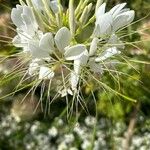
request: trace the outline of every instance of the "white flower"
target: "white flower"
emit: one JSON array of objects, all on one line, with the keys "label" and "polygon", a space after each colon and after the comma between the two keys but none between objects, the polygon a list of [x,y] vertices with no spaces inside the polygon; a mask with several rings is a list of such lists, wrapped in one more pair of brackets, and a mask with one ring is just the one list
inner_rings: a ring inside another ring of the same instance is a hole
[{"label": "white flower", "polygon": [[[59,50],[59,51],[63,53],[66,60],[74,61],[74,68],[72,72],[71,70],[70,76],[70,80],[71,88],[72,90],[76,90],[79,80],[82,67],[86,66],[88,62],[89,56],[95,55],[97,49],[97,45],[99,41],[97,38],[94,38],[92,41],[89,52],[87,50],[85,46],[86,45],[81,44],[73,45],[74,46],[69,46],[71,39],[71,34],[69,30],[65,27],[63,27],[56,33],[55,40],[56,45]],[[91,71],[97,72],[101,72],[102,73],[101,65],[95,63],[94,60],[92,61],[90,61],[89,65],[91,69]],[[66,95],[67,92],[66,91],[64,95]]]},{"label": "white flower", "polygon": [[41,80],[45,79],[43,80],[48,79],[52,79],[54,77],[54,73],[53,70],[47,67],[43,66],[40,67],[39,75],[39,79],[43,79]]},{"label": "white flower", "polygon": [[56,127],[53,127],[49,129],[48,132],[49,136],[54,137],[56,137],[58,135],[58,131]]},{"label": "white flower", "polygon": [[64,142],[68,143],[66,144],[72,143],[75,139],[74,135],[72,134],[66,134],[64,137]]},{"label": "white flower", "polygon": [[126,3],[120,4],[119,4],[114,7],[108,12],[105,13],[105,11],[106,3],[103,3],[98,9],[96,12],[96,16],[95,29],[93,34],[95,37],[99,37],[103,35],[111,35],[109,34],[113,33],[119,29],[129,24],[133,21],[135,13],[133,10],[126,9],[122,9],[125,7]]}]

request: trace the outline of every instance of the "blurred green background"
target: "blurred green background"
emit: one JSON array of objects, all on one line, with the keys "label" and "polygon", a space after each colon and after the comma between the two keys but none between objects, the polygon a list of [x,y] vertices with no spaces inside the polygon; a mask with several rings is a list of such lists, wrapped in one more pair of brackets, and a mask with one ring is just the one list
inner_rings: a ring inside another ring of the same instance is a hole
[{"label": "blurred green background", "polygon": [[[47,110],[43,112],[39,106],[34,113],[34,111],[38,103],[40,89],[38,88],[32,102],[28,96],[21,104],[20,102],[24,97],[29,89],[27,88],[18,92],[12,96],[8,96],[1,100],[0,101],[0,150],[24,150],[28,149],[35,150],[74,150],[78,149],[93,150],[120,150],[124,149],[126,150],[130,149],[137,150],[150,150],[150,17],[149,13],[150,7],[150,0],[135,0],[137,1],[129,0],[128,1],[122,0],[107,0],[108,4],[108,9],[119,3],[123,2],[127,2],[127,6],[135,11],[136,14],[135,23],[127,29],[126,28],[127,34],[126,40],[130,42],[139,41],[134,43],[134,46],[127,46],[125,52],[126,56],[130,58],[130,66],[119,66],[120,71],[132,76],[130,77],[121,75],[119,79],[120,85],[120,90],[126,95],[137,100],[137,102],[135,103],[128,101],[111,93],[106,93],[102,90],[100,91],[94,88],[94,83],[91,83],[91,87],[84,87],[83,89],[86,99],[85,99],[88,108],[88,112],[82,110],[79,115],[74,114],[69,121],[66,117],[66,113],[65,111],[66,105],[64,100],[58,99],[51,107],[50,114]],[[11,39],[15,34],[10,18],[11,7],[12,8],[19,2],[16,0],[0,0],[0,59],[3,60],[4,56],[8,56],[16,51],[14,47],[10,45]],[[14,89],[18,82],[19,77],[15,78],[11,78],[3,82],[4,75],[9,72],[16,62],[18,60],[12,59],[11,60],[1,61],[0,66],[0,97],[9,94]],[[105,73],[101,80],[114,88],[116,86],[111,76],[107,73]],[[90,89],[93,89],[96,98],[97,112],[98,116],[97,119],[97,123],[95,126],[95,104],[92,97],[89,93]],[[64,0],[63,3],[67,8],[68,0]],[[97,0],[89,0],[95,4]],[[46,101],[42,103],[46,108]]]}]

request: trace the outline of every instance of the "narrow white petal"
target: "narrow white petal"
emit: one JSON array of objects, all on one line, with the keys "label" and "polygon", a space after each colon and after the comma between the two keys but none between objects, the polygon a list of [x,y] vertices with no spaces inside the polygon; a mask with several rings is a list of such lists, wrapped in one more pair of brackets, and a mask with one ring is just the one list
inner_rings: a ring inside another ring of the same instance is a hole
[{"label": "narrow white petal", "polygon": [[100,30],[100,25],[99,24],[95,24],[95,27],[93,32],[92,37],[100,37],[100,33],[101,35]]},{"label": "narrow white petal", "polygon": [[37,28],[35,28],[33,24],[32,25],[32,21],[30,17],[23,14],[21,14],[22,19],[24,23],[24,28],[22,30],[28,34],[32,36],[36,35],[35,34],[35,30],[36,32]]},{"label": "narrow white petal", "polygon": [[58,49],[63,53],[64,52],[64,48],[68,46],[70,44],[71,38],[71,34],[68,28],[64,27],[60,28],[62,29],[58,29],[60,30],[56,33],[55,38],[55,42]]},{"label": "narrow white petal", "polygon": [[98,20],[96,20],[96,26],[98,24],[100,28],[99,31],[100,29],[100,35],[99,36],[107,34],[108,36],[110,34],[112,30],[112,26],[113,20],[111,19],[113,19],[111,14],[109,13],[105,13],[104,15],[98,18]]},{"label": "narrow white petal", "polygon": [[31,7],[27,6],[23,6],[23,15],[27,16],[29,18],[31,26],[32,26],[34,31],[36,31],[38,28],[38,24],[37,23],[34,15]]},{"label": "narrow white petal", "polygon": [[96,14],[96,18],[98,18],[102,15],[104,15],[106,6],[106,3],[104,3],[97,9]]},{"label": "narrow white petal", "polygon": [[114,47],[107,49],[107,50],[100,55],[100,56],[95,59],[95,62],[100,62],[106,60],[108,58],[112,57],[113,55],[120,54],[120,50],[119,52],[116,47]]},{"label": "narrow white petal", "polygon": [[110,13],[114,16],[112,17],[116,17],[124,7],[125,7],[126,3],[121,3],[123,4],[119,4],[113,7],[110,11]]},{"label": "narrow white petal", "polygon": [[97,48],[97,45],[99,41],[98,38],[94,38],[91,43],[89,52],[89,56],[93,56],[96,52]]},{"label": "narrow white petal", "polygon": [[134,19],[135,13],[132,9],[131,11],[128,11],[121,14],[116,17],[113,24],[113,31],[116,31],[121,28],[125,26],[130,24]]},{"label": "narrow white petal", "polygon": [[21,15],[23,11],[23,8],[19,5],[16,6],[19,8],[13,8],[11,12],[11,19],[15,25],[19,28],[22,28],[23,26],[23,22],[21,18]]},{"label": "narrow white petal", "polygon": [[40,67],[39,75],[39,79],[45,80],[46,79],[51,79],[55,76],[54,75],[53,69],[52,71],[50,68],[43,66]]},{"label": "narrow white petal", "polygon": [[79,59],[83,54],[86,50],[86,49],[85,45],[81,44],[76,44],[78,45],[73,45],[75,46],[65,48],[65,53],[64,53],[66,60],[72,60]]}]

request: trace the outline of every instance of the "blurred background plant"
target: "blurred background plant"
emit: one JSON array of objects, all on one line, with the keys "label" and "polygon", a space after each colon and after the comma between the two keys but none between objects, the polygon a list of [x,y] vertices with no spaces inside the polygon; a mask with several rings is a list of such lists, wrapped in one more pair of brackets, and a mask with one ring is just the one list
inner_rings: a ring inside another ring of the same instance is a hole
[{"label": "blurred background plant", "polygon": [[[129,8],[135,9],[136,15],[135,23],[127,29],[126,35],[122,34],[129,43],[124,54],[129,58],[128,66],[126,65],[119,66],[120,71],[119,78],[119,87],[114,83],[112,78],[108,72],[102,78],[110,87],[116,87],[126,95],[137,100],[137,103],[131,102],[119,97],[112,93],[107,93],[103,90],[97,90],[92,82],[91,82],[90,86],[82,88],[86,98],[85,101],[87,103],[88,111],[81,111],[80,114],[72,116],[68,121],[66,118],[66,108],[65,101],[58,99],[50,106],[50,114],[47,109],[43,111],[38,103],[40,89],[37,89],[34,96],[25,96],[28,90],[28,87],[18,92],[12,96],[8,96],[20,80],[18,76],[12,77],[11,75],[7,80],[3,80],[7,73],[11,72],[14,64],[20,62],[15,58],[3,61],[3,57],[18,52],[11,44],[11,38],[15,35],[10,18],[10,14],[11,8],[17,4],[17,0],[12,1],[10,0],[0,0],[0,54],[1,58],[0,69],[0,97],[4,97],[0,102],[0,149],[5,150],[14,149],[19,150],[28,149],[35,150],[33,149],[42,150],[53,150],[57,149],[62,150],[75,150],[86,149],[84,150],[115,149],[120,150],[125,149],[138,150],[136,149],[148,150],[150,146],[150,93],[150,17],[149,13],[150,7],[150,0],[127,1],[123,0],[116,0],[108,1],[109,8],[118,3],[127,2]],[[92,95],[89,94],[92,89],[96,98],[97,112],[97,122],[95,116],[95,104]],[[68,6],[68,0],[64,0],[62,4]],[[96,0],[90,0],[91,2],[96,3]],[[43,102],[46,108],[46,102]],[[125,74],[121,74],[122,71]]]}]

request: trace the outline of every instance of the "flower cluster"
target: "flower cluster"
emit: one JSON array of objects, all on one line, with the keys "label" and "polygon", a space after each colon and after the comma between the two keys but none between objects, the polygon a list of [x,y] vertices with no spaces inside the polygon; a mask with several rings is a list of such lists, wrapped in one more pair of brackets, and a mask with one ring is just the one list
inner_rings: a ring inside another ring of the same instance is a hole
[{"label": "flower cluster", "polygon": [[[69,94],[73,95],[78,89],[79,81],[85,82],[84,74],[88,72],[92,72],[92,74],[102,74],[104,69],[117,63],[116,59],[113,57],[121,53],[121,49],[124,49],[124,44],[117,35],[118,30],[124,28],[132,22],[134,18],[134,11],[123,7],[125,7],[126,3],[116,5],[110,11],[106,12],[106,3],[102,4],[100,0],[98,0],[95,9],[95,13],[92,15],[93,5],[91,2],[89,5],[87,0],[83,2],[82,0],[79,3],[75,9],[73,0],[69,0],[69,7],[67,11],[63,8],[60,2],[56,0],[51,1],[43,0],[26,0],[26,4],[21,0],[21,5],[17,5],[16,8],[13,8],[11,14],[11,18],[16,27],[17,35],[13,38],[13,43],[16,47],[20,47],[23,49],[23,53],[25,53],[30,57],[28,72],[29,75],[38,77],[38,80],[53,80],[58,72],[61,72],[62,78],[62,84],[61,93],[63,97]],[[87,37],[82,36],[82,31],[92,24],[96,25],[92,30],[91,35]],[[82,39],[81,41],[78,36],[82,37]]]},{"label": "flower cluster", "polygon": [[[96,118],[92,116],[88,116],[80,122],[74,126],[72,131],[70,131],[70,126],[63,120],[59,118],[56,118],[56,126],[53,126],[53,121],[51,125],[48,120],[48,122],[42,122],[37,120],[30,122],[24,122],[20,124],[13,119],[11,115],[3,115],[0,121],[0,130],[1,134],[0,139],[1,148],[6,149],[4,148],[11,149],[18,149],[20,148],[29,150],[38,149],[46,150],[50,149],[55,150],[79,150],[77,149],[86,150],[91,148],[91,142],[93,139],[94,144],[92,148],[94,150],[107,149],[111,149],[115,144],[115,148],[120,150],[124,148],[124,142],[126,139],[124,134],[127,129],[126,123],[116,121],[112,128],[111,121],[105,118],[100,118],[102,119],[97,120],[98,122],[96,126],[96,130],[95,135],[90,133],[93,133],[93,127],[95,124],[95,120]],[[137,130],[135,135],[133,135],[131,144],[130,149],[132,150],[141,149],[145,150],[149,149],[150,145],[150,138],[149,125],[146,125],[142,130],[144,131]],[[109,128],[113,131],[111,132],[107,129]],[[8,144],[4,144],[6,140]],[[19,140],[18,138],[19,135]]]}]

